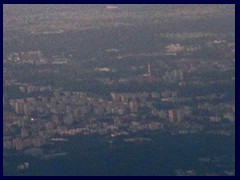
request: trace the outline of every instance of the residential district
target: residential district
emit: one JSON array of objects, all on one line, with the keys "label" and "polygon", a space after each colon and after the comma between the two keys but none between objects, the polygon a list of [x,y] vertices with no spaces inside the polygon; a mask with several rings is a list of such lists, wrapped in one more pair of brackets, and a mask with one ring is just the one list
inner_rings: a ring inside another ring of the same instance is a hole
[{"label": "residential district", "polygon": [[[165,64],[165,68],[170,70],[165,71],[160,75],[152,69],[157,68],[162,65],[153,60],[151,63],[146,63],[142,66],[137,65],[131,68],[130,72],[143,68],[143,74],[140,70],[140,75],[130,76],[121,81],[117,78],[110,81],[106,77],[99,78],[100,86],[104,84],[112,87],[115,83],[120,85],[128,83],[129,92],[115,92],[108,89],[104,95],[100,95],[89,91],[67,90],[62,87],[57,87],[50,84],[46,85],[40,85],[29,82],[19,82],[14,75],[14,71],[7,66],[13,62],[30,63],[37,68],[35,74],[41,73],[42,69],[47,69],[47,67],[42,67],[40,62],[48,63],[39,50],[35,52],[21,53],[14,53],[9,55],[5,60],[6,66],[4,73],[6,87],[15,87],[17,93],[21,93],[19,97],[10,98],[3,94],[3,101],[4,109],[3,116],[4,144],[4,149],[24,150],[30,148],[43,146],[55,137],[98,134],[113,137],[144,131],[156,131],[169,133],[173,135],[194,133],[199,132],[212,133],[224,135],[230,135],[234,133],[235,115],[235,104],[234,96],[231,92],[223,88],[234,87],[235,76],[228,73],[234,70],[234,66],[231,61],[209,62],[194,62],[189,60],[191,64],[186,69],[172,68],[172,62]],[[215,66],[220,73],[226,74],[223,79],[213,75],[210,80],[206,80],[202,75],[196,74],[205,69],[205,72],[213,71]],[[67,59],[70,56],[57,58],[55,66],[64,66],[72,66]],[[170,51],[174,53],[173,58],[183,49],[176,45],[168,45],[164,52],[169,53],[169,48],[174,48]],[[140,89],[131,93],[131,89],[133,83],[140,83],[141,87]],[[215,41],[212,43],[216,46],[228,44],[224,41]],[[163,89],[157,89],[152,85],[162,86],[161,82],[167,84]],[[181,66],[186,61],[176,59],[177,66]],[[98,68],[101,72],[112,68],[110,67]],[[141,88],[149,86],[151,88],[141,90]],[[92,73],[100,73],[93,70]],[[84,83],[88,84],[88,78]],[[201,89],[200,94],[199,91],[195,87]],[[202,93],[205,89],[208,92]],[[163,56],[169,56],[168,53]],[[54,56],[55,59],[60,56]],[[207,69],[212,66],[211,70]],[[204,85],[208,82],[208,86]]]}]

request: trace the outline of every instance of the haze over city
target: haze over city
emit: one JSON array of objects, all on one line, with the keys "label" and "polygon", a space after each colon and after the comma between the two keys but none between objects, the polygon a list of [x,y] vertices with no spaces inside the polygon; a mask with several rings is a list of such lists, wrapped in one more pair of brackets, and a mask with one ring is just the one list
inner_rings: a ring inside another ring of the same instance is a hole
[{"label": "haze over city", "polygon": [[235,5],[218,4],[65,4],[3,4],[3,170],[5,176],[202,176],[235,176]]}]

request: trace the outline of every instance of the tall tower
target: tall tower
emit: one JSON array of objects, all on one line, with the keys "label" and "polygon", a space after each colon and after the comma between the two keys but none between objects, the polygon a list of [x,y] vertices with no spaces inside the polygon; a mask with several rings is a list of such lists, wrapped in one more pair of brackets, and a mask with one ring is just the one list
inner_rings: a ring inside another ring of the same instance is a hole
[{"label": "tall tower", "polygon": [[149,63],[148,66],[148,77],[151,77],[151,67]]}]

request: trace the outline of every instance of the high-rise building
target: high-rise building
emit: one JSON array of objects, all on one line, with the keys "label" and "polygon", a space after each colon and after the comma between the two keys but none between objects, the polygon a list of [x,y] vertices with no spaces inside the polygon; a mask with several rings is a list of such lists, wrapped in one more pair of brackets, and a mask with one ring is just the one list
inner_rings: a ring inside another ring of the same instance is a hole
[{"label": "high-rise building", "polygon": [[169,110],[168,113],[168,117],[170,122],[176,122],[177,120],[177,114],[176,110]]},{"label": "high-rise building", "polygon": [[132,102],[129,103],[130,107],[130,111],[134,113],[136,113],[138,110],[138,106],[137,102],[130,101]]},{"label": "high-rise building", "polygon": [[151,67],[149,63],[148,66],[148,77],[151,77]]}]

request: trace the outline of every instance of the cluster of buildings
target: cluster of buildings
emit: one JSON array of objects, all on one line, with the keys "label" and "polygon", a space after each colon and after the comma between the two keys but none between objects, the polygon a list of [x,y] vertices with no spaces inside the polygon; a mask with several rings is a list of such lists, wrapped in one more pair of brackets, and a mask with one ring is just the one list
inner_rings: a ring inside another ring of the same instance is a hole
[{"label": "cluster of buildings", "polygon": [[4,60],[4,63],[8,63],[25,64],[33,64],[38,65],[51,63],[52,64],[66,64],[69,62],[69,58],[68,58],[63,55],[55,55],[50,58],[46,58],[42,53],[42,52],[38,50],[36,51],[29,51],[13,52],[8,55]]},{"label": "cluster of buildings", "polygon": [[5,137],[3,140],[3,145],[5,149],[12,149],[21,150],[34,147],[40,147],[46,143],[46,139],[42,137],[25,137],[27,138],[19,137]]},{"label": "cluster of buildings", "polygon": [[29,116],[34,115],[44,115],[49,116],[53,114],[56,115],[65,117],[66,124],[71,124],[73,120],[71,119],[77,119],[89,114],[99,116],[103,116],[112,114],[123,115],[129,113],[137,113],[146,109],[149,109],[149,112],[154,109],[152,102],[154,100],[168,101],[172,100],[177,99],[177,91],[164,91],[160,93],[156,92],[149,93],[145,92],[141,93],[111,93],[111,100],[104,99],[100,97],[89,96],[85,93],[79,92],[65,92],[55,91],[53,97],[45,97],[41,96],[37,97],[32,97],[21,99],[13,99],[9,101],[16,114],[21,115]]},{"label": "cluster of buildings", "polygon": [[[16,116],[12,122],[13,123],[5,123],[4,128],[6,132],[12,131],[16,127],[20,130],[19,134],[13,137],[6,136],[4,140],[4,148],[21,150],[30,147],[38,147],[46,143],[48,138],[55,134],[65,135],[84,134],[102,134],[118,132],[123,130],[127,132],[135,132],[141,130],[148,130],[163,129],[163,121],[176,122],[184,121],[184,116],[191,115],[191,107],[185,107],[181,109],[157,110],[153,105],[151,101],[174,96],[178,96],[176,92],[169,91],[165,91],[161,93],[154,92],[150,93],[145,92],[141,93],[111,93],[111,100],[98,97],[90,96],[85,93],[79,92],[67,92],[55,91],[53,97],[40,97],[9,100],[9,102],[15,112]],[[145,113],[150,117],[142,117],[137,114]]]},{"label": "cluster of buildings", "polygon": [[28,63],[29,64],[46,64],[47,62],[46,58],[44,58],[42,53],[39,51],[29,51],[25,52],[14,52],[9,54],[5,60],[4,58],[4,62],[8,62],[20,64]]},{"label": "cluster of buildings", "polygon": [[184,74],[182,70],[178,70],[174,69],[173,71],[166,71],[162,78],[163,80],[163,81],[167,82],[182,81],[183,81],[184,77]]},{"label": "cluster of buildings", "polygon": [[[5,132],[14,131],[15,128],[19,129],[19,133],[14,136],[4,136],[4,148],[20,150],[32,147],[39,147],[45,144],[53,135],[96,134],[118,134],[149,130],[164,129],[166,124],[183,124],[187,122],[192,122],[195,116],[192,107],[187,105],[177,107],[159,108],[154,105],[154,102],[169,103],[183,102],[188,99],[178,97],[177,91],[148,92],[134,93],[118,93],[112,92],[109,99],[81,92],[67,92],[55,90],[52,97],[42,97],[44,96],[10,100],[9,102],[15,113],[15,117],[12,116],[13,121],[8,121],[4,126]],[[233,105],[227,104],[220,104],[216,106],[209,103],[199,103],[197,108],[199,112],[202,110],[211,112],[199,117],[207,117],[210,122],[219,122],[225,119],[231,122],[235,122],[235,109]],[[221,113],[218,112],[222,109]],[[192,126],[188,124],[187,126]]]},{"label": "cluster of buildings", "polygon": [[176,44],[170,44],[165,47],[165,51],[166,55],[173,55],[175,56],[182,52],[187,52],[185,53],[194,52],[201,50],[201,46],[200,45],[196,46],[185,46],[178,43],[174,43]]},{"label": "cluster of buildings", "polygon": [[15,85],[18,85],[20,92],[25,93],[29,93],[27,94],[38,92],[51,92],[52,90],[52,89],[51,85],[45,86],[40,86],[27,83],[20,83],[16,84],[15,82]]},{"label": "cluster of buildings", "polygon": [[204,117],[208,119],[212,122],[220,122],[224,120],[227,121],[231,122],[235,122],[235,106],[234,104],[226,103],[220,103],[216,105],[214,104],[203,102],[205,103],[199,103],[197,109],[198,107],[199,112],[204,112]]}]

